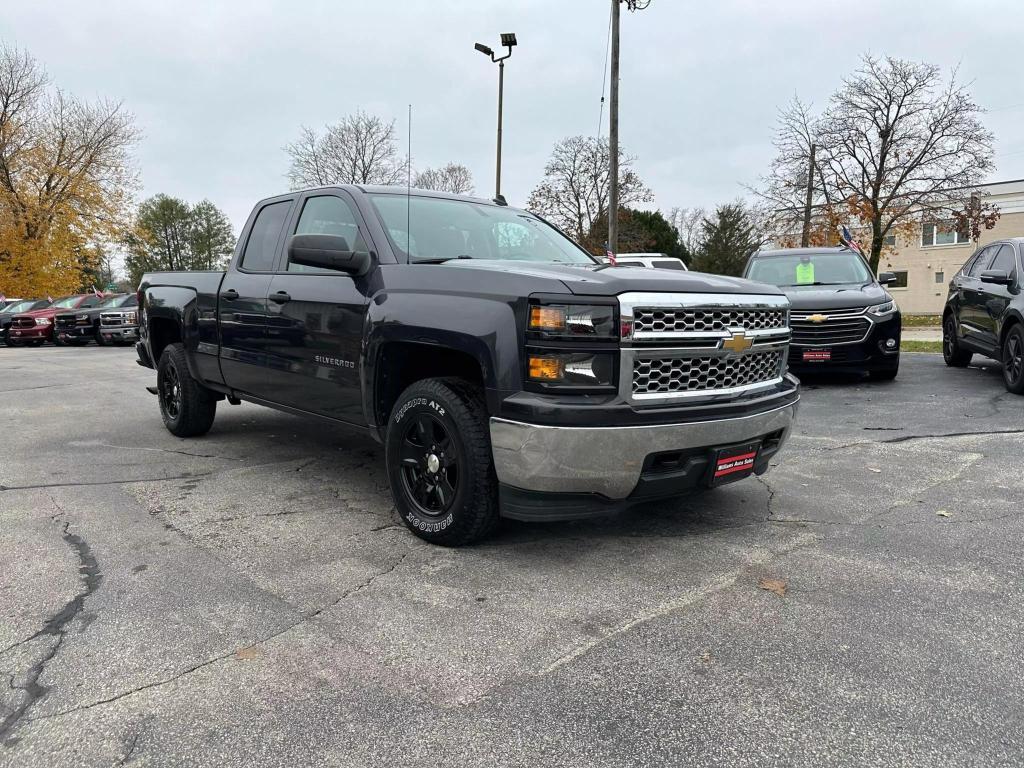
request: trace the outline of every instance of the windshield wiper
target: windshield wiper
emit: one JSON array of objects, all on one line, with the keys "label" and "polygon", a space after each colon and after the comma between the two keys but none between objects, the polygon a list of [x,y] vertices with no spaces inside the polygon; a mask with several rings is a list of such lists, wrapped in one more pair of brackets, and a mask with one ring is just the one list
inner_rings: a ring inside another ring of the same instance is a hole
[{"label": "windshield wiper", "polygon": [[791,287],[814,286],[828,286],[843,285],[846,283],[818,282],[811,282],[807,283],[785,284],[778,286],[780,287]]},{"label": "windshield wiper", "polygon": [[416,259],[411,263],[424,264],[440,264],[452,260],[474,259],[474,257],[465,254],[461,254],[456,256],[442,257],[423,259]]}]

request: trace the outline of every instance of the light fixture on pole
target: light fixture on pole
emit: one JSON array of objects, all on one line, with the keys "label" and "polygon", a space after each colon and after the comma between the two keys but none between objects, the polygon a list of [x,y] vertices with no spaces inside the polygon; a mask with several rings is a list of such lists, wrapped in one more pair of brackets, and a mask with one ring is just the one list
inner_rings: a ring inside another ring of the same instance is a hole
[{"label": "light fixture on pole", "polygon": [[476,43],[474,47],[478,51],[490,57],[493,62],[499,64],[498,107],[496,163],[495,197],[500,199],[501,191],[501,162],[502,140],[503,92],[503,78],[504,60],[511,56],[513,47],[517,45],[516,35],[512,33],[502,33],[500,37],[502,46],[506,47],[507,53],[503,56],[497,57],[491,48],[481,43]]}]

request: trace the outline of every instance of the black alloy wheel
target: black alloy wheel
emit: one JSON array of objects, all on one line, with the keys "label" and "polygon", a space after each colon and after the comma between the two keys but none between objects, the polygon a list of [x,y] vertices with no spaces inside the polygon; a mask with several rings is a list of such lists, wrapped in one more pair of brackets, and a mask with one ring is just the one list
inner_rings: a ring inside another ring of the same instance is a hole
[{"label": "black alloy wheel", "polygon": [[174,343],[167,346],[161,355],[157,370],[157,394],[162,419],[167,429],[177,437],[193,437],[207,433],[214,421],[218,396],[193,378],[190,373],[184,349],[180,343]]},{"label": "black alloy wheel", "polygon": [[176,366],[171,365],[166,368],[159,392],[163,409],[170,418],[176,420],[180,414],[182,406],[181,383]]},{"label": "black alloy wheel", "polygon": [[973,353],[960,347],[957,335],[956,321],[952,314],[948,314],[943,323],[943,357],[947,366],[954,367],[966,367],[971,361]]},{"label": "black alloy wheel", "polygon": [[401,471],[405,491],[420,513],[429,518],[441,517],[452,507],[458,487],[460,466],[457,448],[445,426],[440,420],[427,413],[420,413],[405,428],[401,446]]},{"label": "black alloy wheel", "polygon": [[1002,358],[1004,382],[1008,391],[1015,394],[1024,394],[1024,326],[1017,324],[1010,329],[1005,337],[1002,349]]}]

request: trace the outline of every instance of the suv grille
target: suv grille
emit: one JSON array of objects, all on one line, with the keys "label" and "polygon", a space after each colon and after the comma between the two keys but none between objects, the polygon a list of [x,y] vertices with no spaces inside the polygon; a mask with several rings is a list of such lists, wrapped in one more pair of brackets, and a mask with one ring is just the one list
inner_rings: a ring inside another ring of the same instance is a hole
[{"label": "suv grille", "polygon": [[633,334],[659,334],[687,332],[721,331],[739,327],[748,330],[773,329],[782,329],[786,327],[786,310],[722,309],[659,309],[639,308],[634,311]]},{"label": "suv grille", "polygon": [[749,353],[738,357],[693,357],[646,359],[634,360],[633,395],[669,394],[683,392],[707,391],[711,392],[771,381],[781,376],[784,357],[784,350]]},{"label": "suv grille", "polygon": [[[824,346],[860,342],[866,337],[871,325],[870,320],[864,316],[862,308],[852,310],[837,310],[816,312],[802,311],[798,314],[794,313],[790,320],[793,333],[792,344],[802,346]],[[817,322],[812,322],[808,318],[817,315],[826,318]]]}]

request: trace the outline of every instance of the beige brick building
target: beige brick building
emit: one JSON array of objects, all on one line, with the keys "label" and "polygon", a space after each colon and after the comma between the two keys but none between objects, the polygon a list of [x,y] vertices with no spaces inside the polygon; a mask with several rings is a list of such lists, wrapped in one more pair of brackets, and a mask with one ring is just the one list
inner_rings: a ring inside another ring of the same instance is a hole
[{"label": "beige brick building", "polygon": [[[979,245],[970,241],[962,242],[956,233],[943,231],[931,224],[922,224],[914,236],[897,236],[894,248],[887,249],[880,262],[879,271],[891,271],[896,273],[899,279],[897,286],[889,288],[903,312],[918,314],[941,314],[947,292],[949,281]],[[981,232],[981,245],[1003,238],[1024,236],[1024,179],[981,186],[985,201],[998,206],[1001,215],[995,227]]]}]

